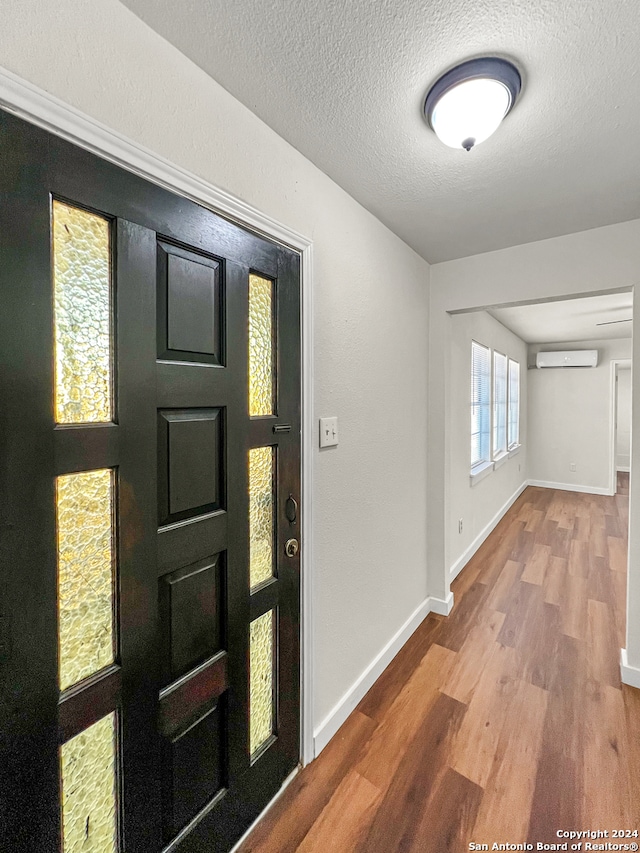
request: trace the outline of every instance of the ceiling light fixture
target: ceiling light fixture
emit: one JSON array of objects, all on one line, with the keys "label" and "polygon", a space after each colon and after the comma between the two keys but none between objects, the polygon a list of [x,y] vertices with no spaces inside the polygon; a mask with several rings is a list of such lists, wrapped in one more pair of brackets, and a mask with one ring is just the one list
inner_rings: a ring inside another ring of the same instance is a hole
[{"label": "ceiling light fixture", "polygon": [[424,112],[428,123],[442,142],[451,148],[462,148],[468,151],[491,136],[514,105],[521,89],[521,77],[516,67],[508,61],[495,57],[485,57],[466,61],[447,72],[434,83],[425,99]]}]

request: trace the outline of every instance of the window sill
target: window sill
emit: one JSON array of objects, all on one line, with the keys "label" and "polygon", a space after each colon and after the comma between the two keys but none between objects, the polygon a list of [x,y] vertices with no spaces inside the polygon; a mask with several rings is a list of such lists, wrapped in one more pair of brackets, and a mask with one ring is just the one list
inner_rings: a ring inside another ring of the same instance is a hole
[{"label": "window sill", "polygon": [[511,458],[516,455],[520,452],[522,448],[522,444],[517,444],[508,450],[508,457]]},{"label": "window sill", "polygon": [[504,451],[494,458],[494,467],[496,470],[502,466],[508,460],[510,455],[508,451]]},{"label": "window sill", "polygon": [[494,469],[494,462],[485,462],[476,466],[471,470],[470,477],[470,481],[471,487],[475,485],[491,473]]}]

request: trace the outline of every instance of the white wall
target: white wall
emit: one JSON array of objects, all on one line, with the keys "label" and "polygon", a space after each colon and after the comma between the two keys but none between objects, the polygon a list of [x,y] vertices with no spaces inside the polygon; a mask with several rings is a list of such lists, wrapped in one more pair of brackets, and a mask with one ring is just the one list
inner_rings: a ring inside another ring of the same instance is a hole
[{"label": "white wall", "polygon": [[631,357],[632,339],[617,339],[536,345],[529,347],[530,363],[535,364],[535,354],[540,351],[597,349],[599,354],[597,368],[583,368],[533,369],[529,373],[529,478],[539,483],[576,486],[598,493],[611,493],[612,392],[611,360]]},{"label": "white wall", "polygon": [[618,470],[628,471],[630,466],[631,413],[631,368],[618,368],[616,431],[616,466]]},{"label": "white wall", "polygon": [[[440,596],[448,594],[449,576],[445,536],[450,497],[447,491],[450,464],[449,419],[451,318],[448,311],[565,297],[569,295],[591,295],[617,289],[633,287],[640,277],[640,219],[434,265],[431,269],[429,328],[429,414],[428,470],[429,484],[428,511],[428,560],[430,592]],[[627,633],[627,653],[629,666],[640,669],[640,525],[632,521],[640,504],[640,477],[634,478],[632,473],[630,488],[630,536]],[[639,470],[636,463],[640,457],[640,370],[632,373],[632,469]],[[633,359],[640,357],[640,315],[635,311],[633,323]]]},{"label": "white wall", "polygon": [[[451,317],[452,349],[451,358],[450,473],[449,510],[447,520],[447,561],[453,578],[466,563],[489,531],[487,529],[527,480],[527,347],[523,341],[486,312],[472,312]],[[472,486],[470,480],[470,447],[471,343],[473,339],[520,362],[520,451]],[[458,522],[461,517],[463,521],[463,533],[459,533]]]},{"label": "white wall", "polygon": [[317,727],[427,595],[426,573],[426,405],[428,264],[327,177],[210,78],[115,0],[62,0],[55,4],[26,0],[19,5],[3,0],[0,33],[0,60],[7,69],[314,240],[315,414],[339,417],[340,446],[313,456],[314,495],[315,585],[313,591],[315,638],[313,717]]}]

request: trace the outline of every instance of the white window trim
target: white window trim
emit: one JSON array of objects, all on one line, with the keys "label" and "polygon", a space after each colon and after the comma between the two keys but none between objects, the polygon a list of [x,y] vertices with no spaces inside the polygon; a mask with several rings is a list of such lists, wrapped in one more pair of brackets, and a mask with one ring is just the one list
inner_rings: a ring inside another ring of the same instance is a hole
[{"label": "white window trim", "polygon": [[[510,451],[520,447],[521,423],[521,408],[520,404],[521,388],[521,377],[522,373],[520,361],[508,357],[507,366],[507,450]],[[511,383],[510,376],[512,363],[516,364],[518,368],[517,376],[518,380],[517,385],[518,395],[517,418],[517,441],[509,443],[510,410],[511,406]]]},{"label": "white window trim", "polygon": [[508,450],[499,453],[494,459],[494,469],[496,470],[504,465],[506,461],[511,457]]},{"label": "white window trim", "polygon": [[492,454],[493,446],[493,413],[492,409],[493,391],[493,352],[492,348],[472,338],[471,345],[472,363],[473,365],[473,348],[474,344],[488,352],[488,370],[489,392],[488,408],[489,414],[488,445],[488,457],[476,463],[470,468],[470,475],[472,483],[476,482],[486,476],[485,470],[489,468],[493,471],[493,458]]},{"label": "white window trim", "polygon": [[[498,350],[492,349],[491,364],[492,362],[491,389],[491,398],[490,402],[491,412],[491,451],[493,461],[499,462],[508,451],[508,428],[509,406],[509,386],[508,381],[509,375],[508,371],[510,358],[506,353],[503,353]],[[496,382],[496,367],[497,361],[496,356],[502,357],[505,361],[505,399],[504,403],[505,413],[505,448],[496,451],[494,447],[495,434]],[[501,466],[496,464],[496,468]]]},{"label": "white window trim", "polygon": [[[487,477],[491,472],[500,468],[511,458],[520,453],[522,446],[520,441],[509,446],[493,455],[493,442],[495,395],[495,356],[497,352],[507,360],[506,413],[506,437],[508,443],[509,413],[510,400],[509,367],[510,362],[514,362],[518,365],[520,378],[521,363],[507,354],[472,339],[472,344],[474,343],[490,352],[490,398],[489,405],[490,427],[489,437],[491,458],[487,460],[483,460],[475,465],[470,470],[470,483],[472,487]],[[518,434],[520,434],[520,408],[518,404]],[[520,382],[518,382],[518,400],[520,397]]]},{"label": "white window trim", "polygon": [[486,461],[480,463],[472,468],[470,474],[470,481],[471,487],[475,485],[491,473],[494,469],[495,461]]}]

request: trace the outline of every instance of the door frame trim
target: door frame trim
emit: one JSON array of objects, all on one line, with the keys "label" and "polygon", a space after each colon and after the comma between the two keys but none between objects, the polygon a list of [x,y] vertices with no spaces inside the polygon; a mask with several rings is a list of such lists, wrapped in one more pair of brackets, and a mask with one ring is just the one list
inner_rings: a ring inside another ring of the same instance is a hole
[{"label": "door frame trim", "polygon": [[627,368],[632,369],[632,358],[619,358],[611,360],[610,367],[610,405],[609,428],[610,470],[610,481],[608,494],[615,495],[617,491],[617,433],[616,429],[617,413],[617,389],[616,380],[618,368]]},{"label": "door frame trim", "polygon": [[313,718],[313,611],[312,607],[313,567],[313,451],[315,444],[313,401],[314,375],[313,350],[313,241],[240,199],[166,159],[47,92],[0,66],[0,107],[13,114],[149,181],[195,202],[243,227],[296,250],[301,255],[301,340],[302,375],[301,404],[302,409],[301,464],[303,512],[302,529],[304,547],[301,562],[301,654],[300,664],[301,686],[301,730],[300,759],[303,766],[314,759]]}]

